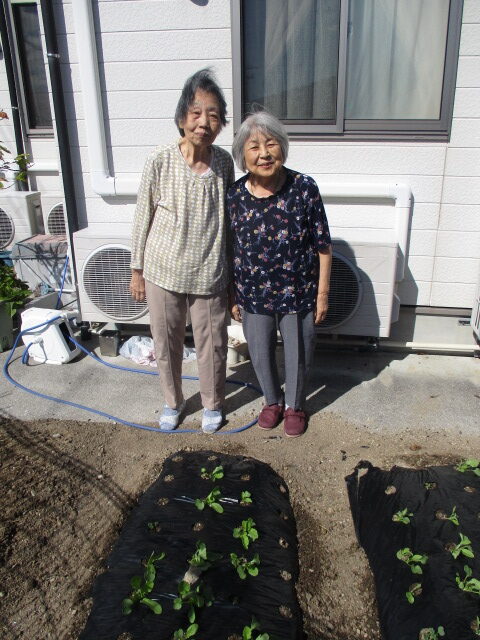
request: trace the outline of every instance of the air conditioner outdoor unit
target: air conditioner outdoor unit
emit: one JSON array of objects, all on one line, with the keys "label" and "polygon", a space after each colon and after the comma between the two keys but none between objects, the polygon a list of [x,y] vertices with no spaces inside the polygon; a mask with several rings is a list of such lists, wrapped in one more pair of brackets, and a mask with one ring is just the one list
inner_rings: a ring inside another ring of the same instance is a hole
[{"label": "air conditioner outdoor unit", "polygon": [[41,194],[41,200],[45,232],[52,235],[61,235],[67,233],[67,225],[66,221],[64,197],[61,195]]},{"label": "air conditioner outdoor unit", "polygon": [[471,321],[471,325],[474,332],[476,336],[477,340],[480,340],[480,272],[479,277],[477,284],[475,297],[472,310]]},{"label": "air conditioner outdoor unit", "polygon": [[41,204],[39,192],[16,191],[5,190],[0,192],[0,251],[11,250],[14,244],[38,233],[43,233],[43,225]]},{"label": "air conditioner outdoor unit", "polygon": [[325,321],[317,327],[317,332],[329,334],[356,335],[375,337],[389,337],[391,324],[397,320],[400,306],[399,299],[395,292],[396,283],[395,281],[398,251],[398,243],[362,242],[347,242],[333,238],[333,257],[329,299],[329,309]]},{"label": "air conditioner outdoor unit", "polygon": [[83,321],[94,322],[110,322],[130,324],[150,324],[146,303],[138,303],[130,296],[129,287],[131,275],[130,263],[131,257],[130,238],[126,236],[103,236],[87,228],[73,233],[73,238],[78,280],[80,311]]}]

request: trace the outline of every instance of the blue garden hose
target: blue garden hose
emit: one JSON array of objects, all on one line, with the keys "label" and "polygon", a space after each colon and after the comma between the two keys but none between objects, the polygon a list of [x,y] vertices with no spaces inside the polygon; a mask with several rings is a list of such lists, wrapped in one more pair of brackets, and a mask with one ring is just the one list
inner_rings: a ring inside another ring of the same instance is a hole
[{"label": "blue garden hose", "polygon": [[[188,433],[199,433],[198,429],[178,429],[171,431],[130,422],[123,419],[84,405],[60,398],[41,393],[28,388],[13,379],[8,370],[10,363],[19,340],[24,334],[49,324],[63,316],[59,315],[46,321],[19,332],[14,342],[13,346],[3,367],[3,374],[10,383],[22,390],[41,398],[70,406],[93,413],[129,427],[165,434]],[[157,371],[144,370],[126,367],[109,363],[103,360],[95,354],[86,349],[72,337],[70,335],[70,340],[82,351],[100,363],[111,368],[123,370],[135,373],[151,375],[158,375]],[[228,430],[215,432],[215,435],[228,435],[241,432],[250,428],[257,422],[256,418],[244,426]],[[225,382],[249,388],[256,391],[261,394],[262,392],[257,387],[250,383],[236,380],[228,380]],[[29,344],[22,354],[22,363],[27,364]],[[200,378],[193,376],[182,376],[182,379],[191,380],[197,380]]]}]

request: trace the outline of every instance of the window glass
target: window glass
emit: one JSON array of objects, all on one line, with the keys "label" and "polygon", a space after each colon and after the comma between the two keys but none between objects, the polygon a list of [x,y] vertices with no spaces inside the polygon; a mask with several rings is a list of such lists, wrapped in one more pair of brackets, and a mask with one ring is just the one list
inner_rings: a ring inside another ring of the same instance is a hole
[{"label": "window glass", "polygon": [[347,83],[345,113],[347,119],[438,119],[440,115],[449,13],[449,0],[401,0],[401,2],[389,0],[356,0],[350,3],[348,34]]},{"label": "window glass", "polygon": [[29,129],[41,129],[52,128],[52,122],[45,66],[41,42],[40,28],[37,8],[36,4],[13,4],[12,8],[14,19],[25,97]]},{"label": "window glass", "polygon": [[334,122],[336,118],[340,9],[340,0],[245,0],[243,4],[244,26],[244,112],[249,111],[253,103],[259,103],[284,120],[311,120]]}]

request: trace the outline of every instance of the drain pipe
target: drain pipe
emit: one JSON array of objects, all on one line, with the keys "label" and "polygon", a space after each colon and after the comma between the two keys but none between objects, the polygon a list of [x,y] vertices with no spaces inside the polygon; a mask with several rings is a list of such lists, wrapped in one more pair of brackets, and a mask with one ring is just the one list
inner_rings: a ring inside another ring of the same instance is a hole
[{"label": "drain pipe", "polygon": [[52,3],[48,0],[40,0],[50,76],[54,109],[61,170],[68,224],[69,244],[71,255],[71,263],[75,271],[75,262],[73,236],[73,232],[79,229],[78,217],[76,205],[75,192],[66,113],[61,76],[60,61]]},{"label": "drain pipe", "polygon": [[[0,7],[0,26],[1,40],[3,44],[3,53],[9,93],[15,139],[16,151],[17,155],[24,154],[25,150],[23,136],[18,99],[18,90],[14,70],[11,52],[12,50],[11,44],[12,40],[7,20],[7,0],[2,0]],[[28,191],[28,181],[16,181],[16,188],[21,191]]]}]

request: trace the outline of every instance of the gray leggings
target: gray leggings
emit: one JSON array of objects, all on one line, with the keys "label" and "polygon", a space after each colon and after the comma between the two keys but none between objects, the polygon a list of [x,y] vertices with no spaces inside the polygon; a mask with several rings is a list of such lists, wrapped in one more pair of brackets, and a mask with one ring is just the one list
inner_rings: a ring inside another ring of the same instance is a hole
[{"label": "gray leggings", "polygon": [[297,410],[304,408],[306,394],[305,389],[308,371],[313,353],[315,334],[313,316],[313,312],[293,314],[277,314],[273,315],[253,314],[242,310],[242,320],[244,333],[246,338],[252,363],[267,404],[276,404],[283,403],[283,394],[280,384],[275,352],[277,333],[277,322],[284,344],[285,370],[285,401],[287,405]]}]

